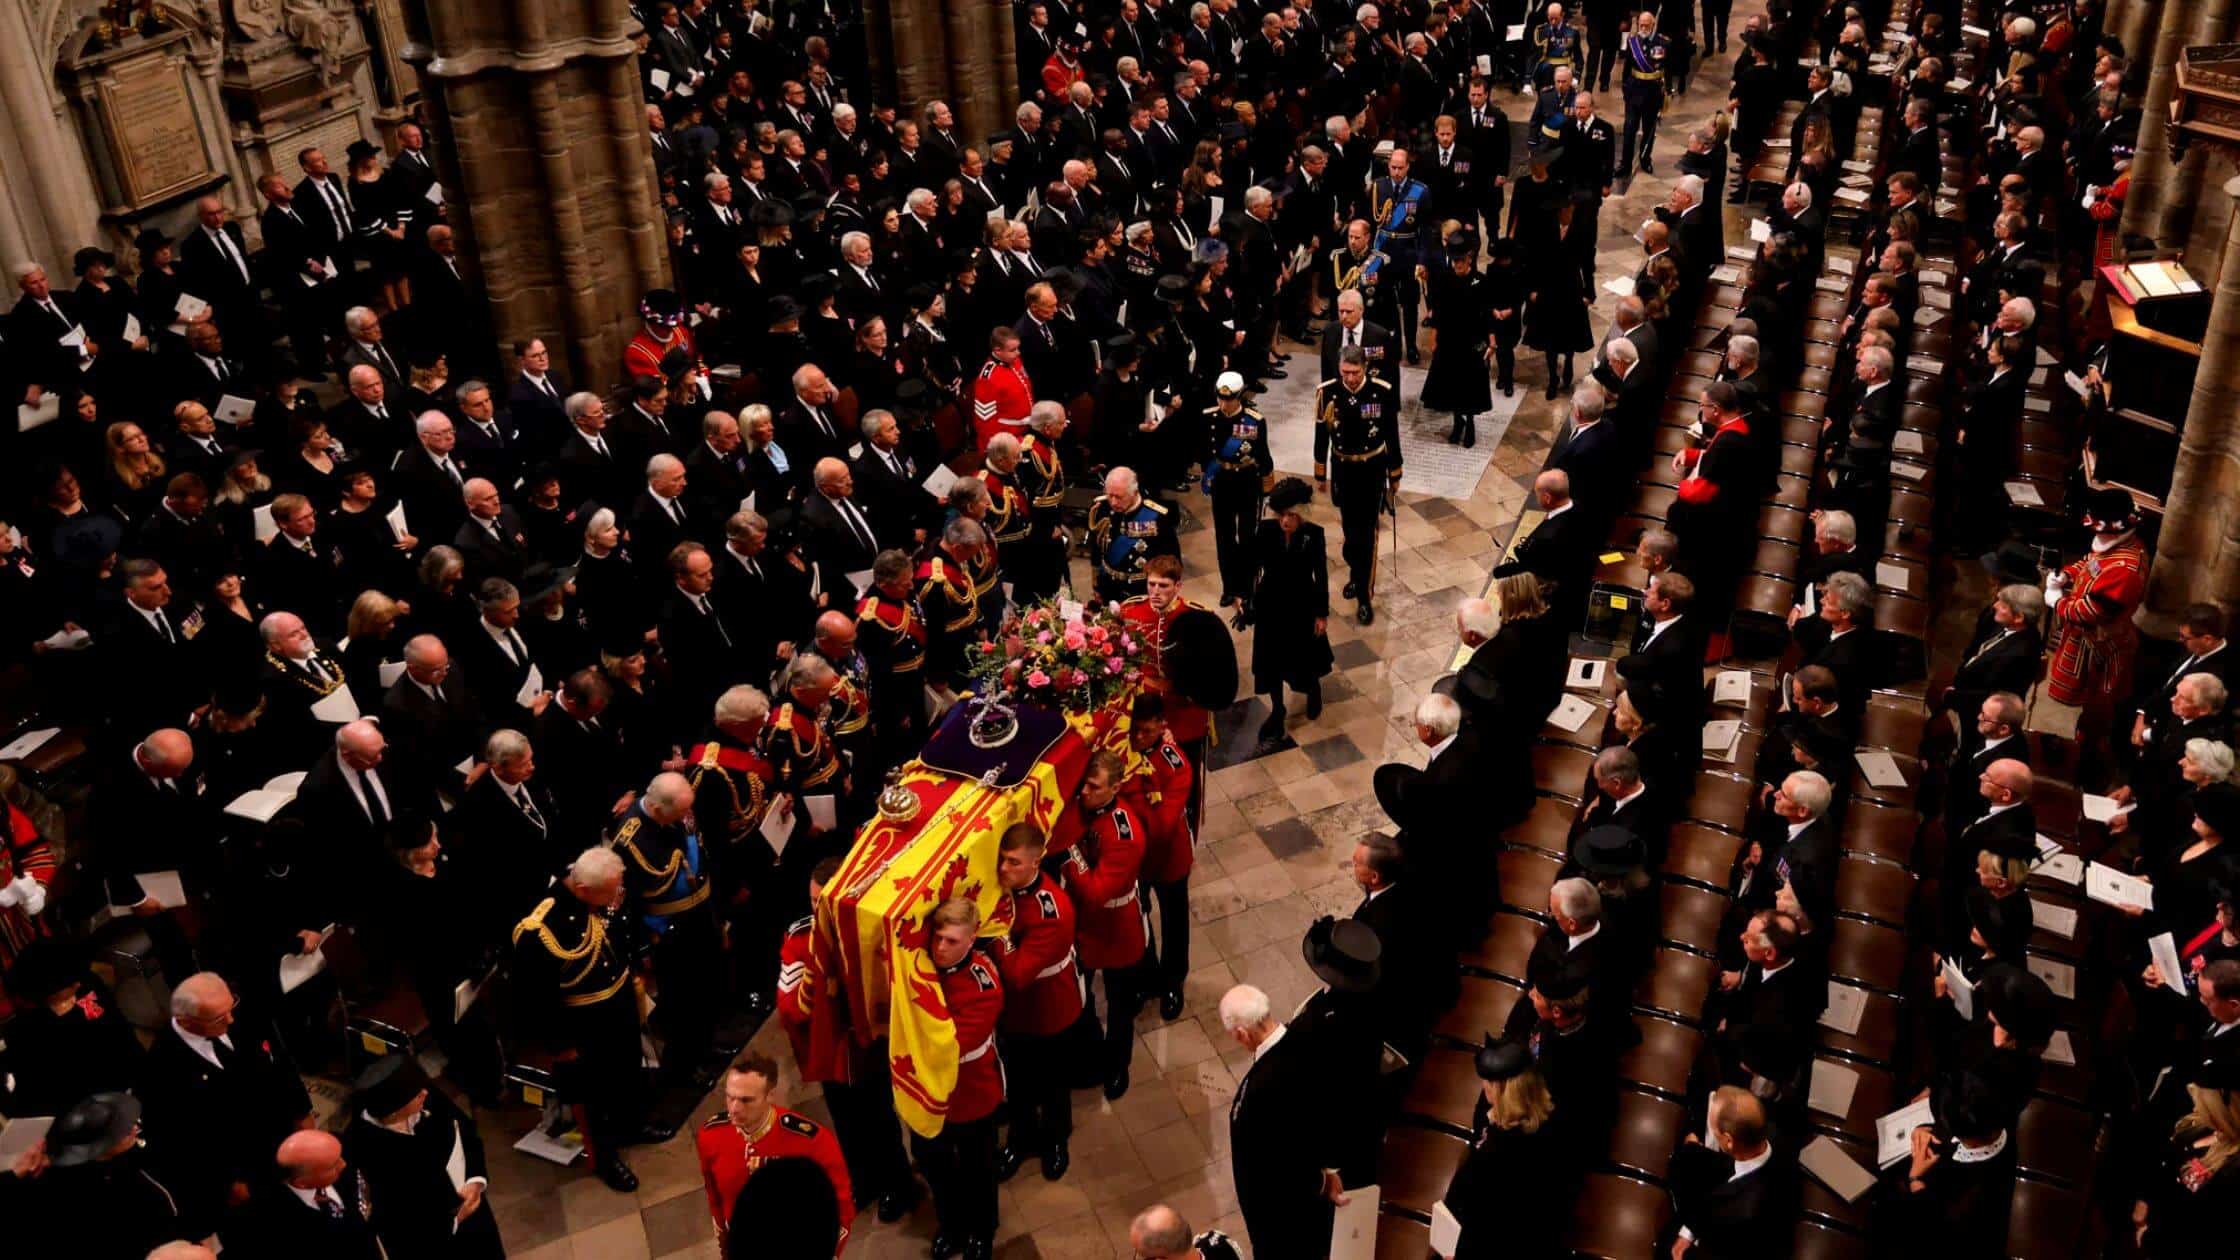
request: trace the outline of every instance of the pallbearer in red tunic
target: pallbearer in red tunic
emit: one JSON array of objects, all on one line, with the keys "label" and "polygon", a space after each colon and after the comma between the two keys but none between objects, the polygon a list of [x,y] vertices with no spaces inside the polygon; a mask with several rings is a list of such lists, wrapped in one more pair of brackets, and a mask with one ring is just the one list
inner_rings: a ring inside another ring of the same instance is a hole
[{"label": "pallbearer in red tunic", "polygon": [[990,357],[984,362],[974,383],[972,399],[976,448],[984,453],[995,434],[1006,432],[1023,437],[1033,400],[1032,383],[1024,366],[1020,361],[1019,338],[1006,326],[991,333]]},{"label": "pallbearer in red tunic", "polygon": [[1013,900],[1012,932],[993,947],[1006,993],[1001,1030],[1002,1055],[1007,1075],[1010,1126],[1007,1141],[997,1157],[997,1175],[1007,1181],[1026,1157],[1040,1158],[1044,1179],[1057,1181],[1067,1169],[1071,1120],[1068,1070],[1074,1066],[1069,1051],[1082,1043],[1067,1036],[1081,1019],[1084,1003],[1075,947],[1075,912],[1070,896],[1040,869],[1046,838],[1031,824],[1017,824],[1001,838],[997,875]]},{"label": "pallbearer in red tunic", "polygon": [[974,947],[980,921],[973,901],[960,897],[942,903],[929,914],[927,952],[938,973],[959,1056],[958,1075],[941,1132],[931,1139],[913,1136],[913,1146],[936,1203],[938,1230],[930,1248],[935,1256],[961,1253],[968,1260],[989,1260],[997,1223],[995,1112],[1004,1102],[1004,1078],[995,1038],[1006,998],[996,962]]},{"label": "pallbearer in red tunic", "polygon": [[1150,641],[1156,652],[1146,685],[1163,699],[1166,727],[1195,772],[1184,816],[1193,830],[1203,822],[1203,777],[1211,727],[1211,711],[1234,702],[1238,680],[1236,651],[1232,633],[1217,613],[1188,601],[1181,593],[1183,567],[1178,557],[1154,556],[1146,563],[1146,594],[1123,601],[1118,610],[1124,621]]},{"label": "pallbearer in red tunic", "polygon": [[1061,818],[1050,851],[1060,862],[1059,874],[1077,912],[1080,963],[1085,976],[1102,972],[1105,994],[1104,1053],[1098,1066],[1106,1075],[1105,1094],[1115,1101],[1127,1091],[1133,1044],[1133,1020],[1142,1003],[1149,978],[1142,966],[1150,934],[1138,884],[1148,830],[1135,803],[1122,795],[1127,778],[1124,760],[1107,749],[1093,754],[1073,804]]},{"label": "pallbearer in red tunic", "polygon": [[2048,652],[2047,696],[2058,702],[2085,708],[2087,722],[2094,730],[2103,724],[2115,696],[2127,695],[2138,636],[2131,618],[2145,595],[2149,558],[2134,531],[2137,508],[2127,492],[2111,489],[2092,492],[2082,514],[2095,535],[2088,552],[2049,580],[2049,594],[2054,597]]},{"label": "pallbearer in red tunic", "polygon": [[1159,923],[1157,960],[1150,967],[1166,1020],[1178,1019],[1183,1007],[1182,987],[1189,970],[1189,930],[1188,879],[1194,863],[1194,831],[1189,814],[1197,772],[1168,728],[1161,696],[1145,693],[1134,701],[1128,735],[1128,794],[1138,805],[1148,831],[1141,877],[1158,902]]},{"label": "pallbearer in red tunic", "polygon": [[[724,1076],[725,1110],[706,1121],[695,1137],[698,1157],[719,1242],[728,1239],[733,1205],[740,1191],[761,1167],[778,1158],[801,1157],[814,1161],[831,1181],[833,1198],[830,1204],[801,1204],[801,1211],[831,1210],[837,1215],[839,1245],[834,1254],[844,1249],[855,1208],[847,1167],[833,1133],[798,1113],[776,1105],[776,1063],[764,1056],[750,1054],[737,1061]],[[753,1230],[763,1223],[741,1220],[739,1228]]]}]

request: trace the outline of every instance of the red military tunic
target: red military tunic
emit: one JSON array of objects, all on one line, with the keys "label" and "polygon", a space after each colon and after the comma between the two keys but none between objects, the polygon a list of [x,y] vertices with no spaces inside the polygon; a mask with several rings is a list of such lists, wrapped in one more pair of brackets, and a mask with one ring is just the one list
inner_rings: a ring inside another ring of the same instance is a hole
[{"label": "red military tunic", "polygon": [[1106,809],[1091,816],[1081,809],[1070,810],[1060,821],[1065,857],[1060,876],[1075,905],[1080,966],[1088,970],[1130,967],[1142,958],[1148,945],[1149,926],[1137,892],[1147,829],[1133,804],[1123,795]]},{"label": "red military tunic", "polygon": [[1140,878],[1149,883],[1170,883],[1188,878],[1194,862],[1193,841],[1188,816],[1193,770],[1171,732],[1163,734],[1161,742],[1145,751],[1130,747],[1127,790],[1134,798],[1148,831]]},{"label": "red military tunic", "polygon": [[1016,475],[998,472],[991,467],[984,467],[977,475],[990,496],[991,508],[982,523],[998,546],[1014,545],[1028,538],[1032,522],[1031,509],[1017,482]]},{"label": "red military tunic", "polygon": [[697,354],[692,334],[688,328],[679,326],[670,330],[668,341],[657,340],[649,331],[642,331],[629,342],[624,352],[624,369],[629,376],[666,379],[662,361],[671,349],[682,348],[690,360],[697,365]]},{"label": "red military tunic", "polygon": [[2131,618],[2146,594],[2148,556],[2135,535],[2127,535],[2105,551],[2089,552],[2062,570],[2067,583],[2052,610],[2053,627],[2048,646],[2047,694],[2058,703],[2104,708],[2114,696],[2128,694],[2137,634]]},{"label": "red military tunic", "polygon": [[1076,931],[1075,911],[1070,896],[1050,878],[1039,876],[1032,884],[1011,893],[1014,911],[1010,936],[998,942],[995,951],[1006,995],[1002,1024],[1005,1033],[1041,1037],[1058,1035],[1074,1023],[1083,1008],[1082,986],[1075,949]]},{"label": "red military tunic", "polygon": [[958,1079],[949,1099],[947,1123],[964,1124],[988,1117],[1005,1100],[1000,1058],[995,1048],[995,1034],[1005,1005],[1004,992],[997,965],[975,948],[958,965],[940,971],[944,997],[953,1026],[959,1053]]},{"label": "red military tunic", "polygon": [[707,1121],[695,1136],[698,1158],[712,1215],[721,1241],[727,1235],[731,1210],[739,1191],[764,1163],[784,1157],[806,1157],[815,1161],[831,1180],[835,1196],[833,1207],[840,1225],[838,1254],[844,1249],[855,1208],[846,1164],[834,1134],[801,1115],[781,1107],[772,1107],[755,1135],[745,1134],[721,1112]]},{"label": "red military tunic", "polygon": [[826,958],[815,949],[812,916],[803,916],[791,925],[782,944],[775,1010],[794,1050],[796,1063],[804,1081],[847,1082],[854,1079],[848,1031],[829,1015],[839,1007],[836,982]]},{"label": "red military tunic", "polygon": [[977,449],[984,453],[992,437],[1001,432],[1010,432],[1023,438],[1026,433],[1026,420],[1033,403],[1032,386],[1024,365],[1016,360],[1007,366],[990,357],[982,366],[973,387],[973,417]]},{"label": "red military tunic", "polygon": [[1163,660],[1166,632],[1176,616],[1193,606],[1184,597],[1178,594],[1164,611],[1155,608],[1148,596],[1134,596],[1120,603],[1119,613],[1122,619],[1147,638],[1156,650],[1148,682],[1162,695],[1165,705],[1165,716],[1171,736],[1179,743],[1187,745],[1205,737],[1210,730],[1210,713],[1174,690],[1159,665]]}]

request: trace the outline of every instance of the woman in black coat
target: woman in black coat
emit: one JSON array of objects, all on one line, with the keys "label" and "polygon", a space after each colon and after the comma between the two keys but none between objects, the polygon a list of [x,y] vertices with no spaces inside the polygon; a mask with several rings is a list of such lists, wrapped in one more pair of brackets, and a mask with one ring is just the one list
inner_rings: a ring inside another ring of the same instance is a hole
[{"label": "woman in black coat", "polygon": [[1568,658],[1567,633],[1549,607],[1539,579],[1531,573],[1515,573],[1496,580],[1494,597],[1503,622],[1491,643],[1494,676],[1501,682],[1498,710],[1502,727],[1496,738],[1521,743],[1536,734],[1561,697]]},{"label": "woman in black coat", "polygon": [[1522,336],[1524,310],[1528,293],[1527,278],[1514,241],[1506,238],[1494,242],[1491,247],[1491,258],[1485,270],[1481,293],[1489,319],[1488,326],[1493,342],[1499,389],[1505,397],[1513,396],[1517,346]]},{"label": "woman in black coat", "polygon": [[1470,1152],[1446,1189],[1444,1204],[1461,1226],[1454,1260],[1486,1260],[1498,1256],[1543,1256],[1556,1254],[1564,1214],[1546,1206],[1566,1201],[1566,1192],[1576,1174],[1576,1162],[1546,1086],[1523,1042],[1506,1041],[1485,1045],[1476,1058],[1484,1098],[1477,1110]]},{"label": "woman in black coat", "polygon": [[1593,293],[1583,285],[1581,270],[1565,236],[1580,211],[1576,202],[1562,203],[1552,247],[1531,251],[1528,266],[1530,292],[1526,310],[1525,343],[1547,355],[1548,371],[1546,397],[1552,399],[1573,386],[1573,356],[1594,346],[1589,314]]},{"label": "woman in black coat", "polygon": [[1487,365],[1494,352],[1488,281],[1476,268],[1477,241],[1469,232],[1458,232],[1448,242],[1444,265],[1435,262],[1427,272],[1426,297],[1430,312],[1426,324],[1436,329],[1436,341],[1420,399],[1426,410],[1453,414],[1448,443],[1474,447],[1476,440],[1475,415],[1492,407]]},{"label": "woman in black coat", "polygon": [[1271,697],[1271,714],[1260,730],[1262,740],[1280,739],[1287,714],[1283,689],[1288,685],[1306,694],[1309,721],[1319,716],[1322,705],[1320,679],[1331,671],[1335,661],[1327,638],[1328,593],[1324,531],[1319,525],[1306,521],[1299,510],[1312,496],[1305,481],[1289,477],[1274,487],[1267,501],[1273,516],[1258,522],[1253,540],[1251,593],[1237,620],[1240,627],[1257,625],[1252,651],[1254,690]]}]

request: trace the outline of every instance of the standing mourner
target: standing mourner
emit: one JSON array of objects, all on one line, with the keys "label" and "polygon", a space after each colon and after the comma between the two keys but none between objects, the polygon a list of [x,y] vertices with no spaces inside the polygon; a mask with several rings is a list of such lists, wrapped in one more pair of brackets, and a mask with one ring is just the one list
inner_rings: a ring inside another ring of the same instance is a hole
[{"label": "standing mourner", "polygon": [[1458,232],[1445,245],[1439,267],[1427,271],[1428,323],[1436,333],[1432,361],[1425,378],[1421,402],[1426,410],[1452,413],[1453,421],[1448,442],[1474,448],[1476,440],[1475,416],[1492,406],[1487,366],[1495,356],[1494,304],[1496,300],[1489,281],[1477,268],[1478,241],[1467,232]]},{"label": "standing mourner", "polygon": [[1252,575],[1246,599],[1236,618],[1239,627],[1256,626],[1251,663],[1254,691],[1270,697],[1270,714],[1258,731],[1263,742],[1281,739],[1287,715],[1285,687],[1304,692],[1309,722],[1322,713],[1321,679],[1335,666],[1327,631],[1329,603],[1324,532],[1320,525],[1305,520],[1302,510],[1313,494],[1305,481],[1289,477],[1276,485],[1268,500],[1271,515],[1257,524],[1252,547]]},{"label": "standing mourner", "polygon": [[1317,487],[1328,491],[1340,512],[1344,559],[1349,569],[1343,597],[1357,599],[1357,619],[1362,626],[1372,624],[1376,569],[1376,540],[1380,516],[1387,511],[1402,475],[1397,394],[1388,383],[1368,373],[1363,353],[1350,347],[1341,354],[1338,378],[1321,382],[1317,392],[1314,458]]},{"label": "standing mourner", "polygon": [[1205,409],[1204,421],[1213,445],[1203,474],[1203,488],[1212,496],[1216,547],[1222,583],[1221,607],[1232,607],[1239,598],[1237,592],[1249,586],[1249,542],[1259,517],[1262,498],[1273,483],[1274,459],[1268,448],[1268,422],[1257,408],[1244,402],[1244,379],[1236,372],[1224,372],[1215,384],[1216,404]]},{"label": "standing mourner", "polygon": [[2056,702],[2082,707],[2093,732],[2103,728],[2115,699],[2128,694],[2138,635],[2131,616],[2145,596],[2149,558],[2136,533],[2137,507],[2128,493],[2118,488],[2095,491],[2087,499],[2081,517],[2094,536],[2086,554],[2049,579],[2048,589],[2056,595],[2048,644],[2047,695]]}]

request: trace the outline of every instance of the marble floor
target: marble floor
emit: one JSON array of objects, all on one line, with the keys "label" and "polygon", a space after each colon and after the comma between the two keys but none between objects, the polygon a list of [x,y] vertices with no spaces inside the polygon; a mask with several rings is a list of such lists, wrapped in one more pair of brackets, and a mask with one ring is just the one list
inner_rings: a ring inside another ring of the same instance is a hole
[{"label": "marble floor", "polygon": [[[1076,1094],[1072,1171],[1059,1183],[1044,1182],[1032,1162],[1002,1190],[998,1255],[1012,1260],[1130,1256],[1125,1230],[1133,1214],[1156,1201],[1171,1203],[1198,1228],[1221,1226],[1243,1241],[1228,1159],[1227,1105],[1246,1054],[1223,1036],[1214,1006],[1237,981],[1257,984],[1285,1011],[1314,987],[1297,949],[1302,930],[1319,914],[1350,914],[1359,896],[1341,866],[1361,832],[1387,824],[1368,792],[1374,766],[1389,760],[1423,761],[1407,718],[1453,655],[1452,605],[1485,589],[1490,570],[1515,529],[1558,422],[1557,406],[1542,397],[1543,362],[1534,354],[1520,363],[1516,412],[1467,498],[1432,498],[1404,490],[1397,520],[1397,563],[1383,578],[1373,627],[1334,615],[1328,624],[1339,671],[1326,682],[1326,709],[1311,723],[1294,705],[1287,742],[1255,757],[1252,736],[1266,710],[1247,700],[1223,717],[1224,745],[1211,774],[1191,896],[1195,931],[1185,1013],[1170,1024],[1149,1009],[1138,1022],[1133,1088],[1116,1104],[1089,1090]],[[626,1260],[717,1255],[689,1134],[629,1154],[642,1183],[634,1197],[611,1193],[580,1166],[565,1170],[509,1149],[532,1121],[526,1108],[485,1115],[492,1156],[490,1196],[511,1254],[521,1260]],[[1605,205],[1598,268],[1603,279],[1634,272],[1642,253],[1630,234],[1670,190],[1667,178],[1688,130],[1724,106],[1732,56],[1715,55],[1697,69],[1692,89],[1663,114],[1656,175],[1642,175]],[[934,1222],[930,1204],[893,1226],[862,1214],[847,1254],[876,1260],[923,1256]],[[1194,492],[1181,501],[1194,520],[1182,539],[1189,597],[1210,604],[1219,594],[1206,502]],[[1259,400],[1278,423],[1307,414],[1315,381],[1313,353],[1295,345],[1291,371]],[[785,1088],[792,1105],[821,1116],[816,1090],[793,1081]],[[1340,530],[1326,502],[1309,511],[1327,527],[1335,571]],[[792,1069],[783,1036],[771,1025],[756,1041]],[[1521,129],[1531,102],[1512,95],[1502,105]],[[1729,240],[1745,239],[1739,208],[1725,207]],[[1595,324],[1605,327],[1614,298],[1598,289]],[[1616,125],[1622,117],[1613,93],[1602,111]],[[1734,22],[1759,7],[1747,0]],[[1407,373],[1411,394],[1423,377]]]}]

